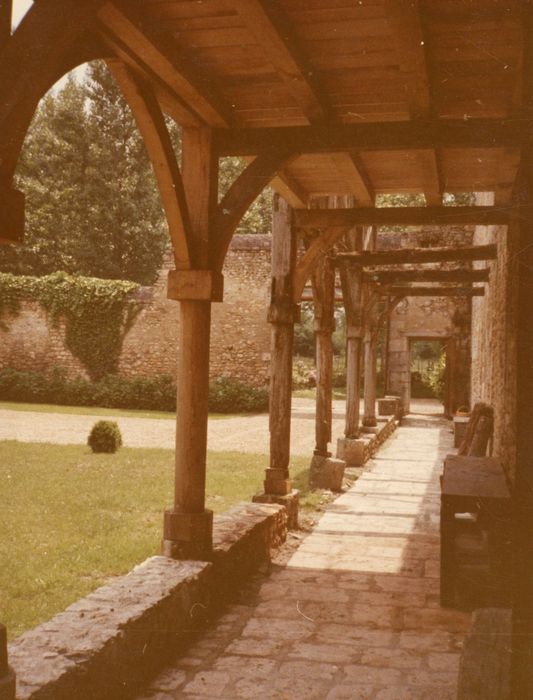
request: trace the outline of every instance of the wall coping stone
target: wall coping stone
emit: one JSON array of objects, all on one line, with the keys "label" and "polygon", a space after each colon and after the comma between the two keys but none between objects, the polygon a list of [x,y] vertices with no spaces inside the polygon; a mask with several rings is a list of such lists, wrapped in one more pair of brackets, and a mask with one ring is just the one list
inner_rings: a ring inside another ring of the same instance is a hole
[{"label": "wall coping stone", "polygon": [[27,632],[12,643],[9,648],[10,662],[17,674],[17,700],[124,700],[135,695],[152,676],[186,646],[196,631],[203,626],[207,616],[259,565],[270,558],[270,549],[286,540],[287,512],[283,505],[242,502],[214,518],[213,547],[213,562],[178,561],[162,556],[154,556],[73,604],[50,620]]}]

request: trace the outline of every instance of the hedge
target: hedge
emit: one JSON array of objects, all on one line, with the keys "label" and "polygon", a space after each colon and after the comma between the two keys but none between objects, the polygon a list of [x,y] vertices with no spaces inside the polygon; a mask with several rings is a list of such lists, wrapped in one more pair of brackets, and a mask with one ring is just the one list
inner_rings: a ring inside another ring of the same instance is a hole
[{"label": "hedge", "polygon": [[[109,375],[98,381],[90,381],[80,377],[69,379],[64,370],[58,369],[49,374],[9,369],[2,369],[0,373],[0,400],[33,403],[46,403],[60,405],[87,406],[166,411],[176,411],[176,386],[171,376],[163,376],[152,378],[126,378],[115,375]],[[268,408],[268,391],[263,388],[251,387],[231,377],[221,377],[211,382],[209,396],[209,409],[214,412],[233,413],[262,412]]]}]

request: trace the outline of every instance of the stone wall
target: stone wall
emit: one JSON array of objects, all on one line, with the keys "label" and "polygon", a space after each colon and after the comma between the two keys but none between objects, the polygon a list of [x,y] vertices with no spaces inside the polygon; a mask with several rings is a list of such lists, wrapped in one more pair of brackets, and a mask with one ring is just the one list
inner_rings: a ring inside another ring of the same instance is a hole
[{"label": "stone wall", "polygon": [[161,556],[149,558],[126,575],[117,577],[46,622],[20,636],[9,648],[10,663],[17,675],[17,700],[125,700],[138,694],[140,687],[183,649],[256,569],[270,560],[270,551],[285,541],[287,533],[287,513],[282,505],[241,502],[225,513],[214,517],[212,563],[196,561],[177,561]]},{"label": "stone wall", "polygon": [[[410,373],[411,357],[410,346],[412,341],[419,339],[440,339],[447,344],[448,355],[449,387],[445,402],[446,412],[451,412],[461,405],[470,403],[469,391],[470,373],[470,324],[471,304],[469,299],[454,297],[411,297],[402,301],[392,313],[390,318],[388,344],[388,374],[387,393],[401,397],[403,411],[409,411],[411,377]],[[411,229],[407,232],[380,234],[379,245],[382,249],[470,245],[474,229],[464,227],[448,227],[444,229]],[[458,267],[455,263],[438,264],[439,269]]]},{"label": "stone wall", "polygon": [[[518,257],[516,236],[505,227],[475,227],[474,242],[479,245],[498,243],[498,260],[474,263],[477,268],[489,267],[490,271],[490,282],[486,287],[485,296],[473,300],[472,313],[472,371],[471,386],[472,402],[483,401],[493,406],[495,412],[494,455],[501,459],[511,477],[514,472],[516,456],[516,330],[517,273]],[[493,204],[492,194],[477,195],[479,204]]]},{"label": "stone wall", "polygon": [[[230,375],[252,385],[264,385],[268,384],[269,368],[270,330],[266,320],[270,288],[270,235],[234,236],[224,267],[225,286],[224,303],[212,305],[211,376]],[[179,314],[179,303],[166,299],[166,281],[168,270],[174,266],[169,255],[154,287],[140,289],[136,296],[143,306],[134,324],[125,337],[119,363],[119,374],[132,377],[137,376],[151,377],[165,374],[175,376]],[[23,370],[46,371],[58,366],[64,367],[70,376],[88,376],[83,366],[64,345],[64,324],[60,323],[57,328],[50,324],[43,309],[35,302],[24,302],[20,314],[6,320],[0,330],[0,366]]]}]

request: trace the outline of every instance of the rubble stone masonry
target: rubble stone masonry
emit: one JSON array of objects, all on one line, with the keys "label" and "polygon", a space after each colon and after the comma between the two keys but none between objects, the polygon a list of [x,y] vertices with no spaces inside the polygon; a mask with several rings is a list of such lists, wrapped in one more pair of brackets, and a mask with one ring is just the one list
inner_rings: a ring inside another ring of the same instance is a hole
[{"label": "rubble stone masonry", "polygon": [[[490,282],[486,286],[485,296],[473,299],[472,314],[472,367],[471,384],[472,402],[483,401],[493,406],[495,414],[494,443],[493,452],[500,459],[511,478],[514,473],[516,457],[516,317],[519,252],[517,248],[517,236],[505,227],[476,227],[474,238],[475,245],[494,243],[498,245],[498,260],[474,263],[477,268],[488,266],[490,270]],[[478,204],[493,204],[492,194],[478,195]]]},{"label": "rubble stone masonry", "polygon": [[[211,376],[229,375],[249,384],[259,386],[268,384],[269,368],[270,331],[266,318],[268,308],[270,284],[270,235],[241,236],[237,235],[233,239],[224,268],[225,286],[224,303],[212,305]],[[166,299],[166,281],[168,270],[174,267],[169,254],[153,288],[140,288],[136,296],[143,306],[134,324],[125,337],[119,363],[119,375],[131,377],[140,376],[176,375],[177,342],[179,317],[179,303]],[[8,367],[20,370],[46,371],[58,366],[64,368],[70,376],[88,376],[83,366],[64,344],[64,323],[54,327],[49,321],[45,312],[37,302],[28,301],[23,303],[20,313],[5,320],[0,328],[0,368]]]}]

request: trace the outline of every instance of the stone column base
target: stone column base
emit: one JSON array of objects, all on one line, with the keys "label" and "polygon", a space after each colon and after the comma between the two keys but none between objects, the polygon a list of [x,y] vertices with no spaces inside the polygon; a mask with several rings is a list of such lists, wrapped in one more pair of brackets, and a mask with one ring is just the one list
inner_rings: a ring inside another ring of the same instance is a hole
[{"label": "stone column base", "polygon": [[162,544],[162,554],[173,559],[204,561],[210,561],[212,553],[213,512],[207,509],[202,513],[182,513],[171,509],[164,512],[164,528]]},{"label": "stone column base", "polygon": [[263,483],[265,493],[281,496],[287,495],[291,493],[291,482],[286,469],[269,468],[265,470],[265,479]]},{"label": "stone column base", "polygon": [[339,438],[337,442],[337,458],[344,461],[349,466],[362,466],[365,462],[365,451],[366,441],[361,439],[345,438]]},{"label": "stone column base", "polygon": [[284,495],[280,495],[261,492],[253,496],[252,501],[256,503],[272,503],[284,506],[286,510],[288,518],[287,525],[289,529],[298,529],[299,495],[299,491],[293,488],[290,493]]},{"label": "stone column base", "polygon": [[361,432],[365,434],[377,434],[379,431],[379,429],[376,424],[376,426],[364,426],[361,428]]},{"label": "stone column base", "polygon": [[346,463],[339,459],[318,455],[314,455],[311,462],[309,481],[312,488],[316,488],[327,489],[336,492],[342,491],[342,484]]},{"label": "stone column base", "polygon": [[15,700],[16,694],[16,677],[14,671],[10,668],[8,668],[8,673],[0,678],[0,700]]}]

